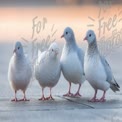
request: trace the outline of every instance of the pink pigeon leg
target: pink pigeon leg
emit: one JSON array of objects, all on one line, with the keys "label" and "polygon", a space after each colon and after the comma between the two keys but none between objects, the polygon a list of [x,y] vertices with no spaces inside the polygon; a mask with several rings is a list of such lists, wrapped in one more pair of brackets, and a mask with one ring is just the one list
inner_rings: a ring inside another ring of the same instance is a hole
[{"label": "pink pigeon leg", "polygon": [[96,89],[95,92],[94,97],[90,100],[88,101],[91,102],[98,102],[98,99],[96,99],[97,91]]},{"label": "pink pigeon leg", "polygon": [[42,100],[43,101],[47,99],[44,97],[44,88],[42,86],[42,97],[38,100]]},{"label": "pink pigeon leg", "polygon": [[50,86],[50,96],[45,99],[48,100],[54,100],[54,98],[52,96],[52,88]]},{"label": "pink pigeon leg", "polygon": [[106,91],[105,92],[104,90],[103,95],[101,99],[99,99],[99,102],[105,102],[106,101],[105,97]]},{"label": "pink pigeon leg", "polygon": [[14,96],[15,96],[14,99],[10,100],[13,102],[16,101],[14,102],[18,102],[18,100],[16,96],[17,91],[15,89]]},{"label": "pink pigeon leg", "polygon": [[77,92],[76,93],[75,95],[74,93],[74,97],[81,97],[80,93],[78,92],[80,92],[81,84],[79,84],[79,87]]},{"label": "pink pigeon leg", "polygon": [[26,98],[25,89],[23,92],[24,96],[23,99],[18,100],[20,101],[30,101],[30,100]]},{"label": "pink pigeon leg", "polygon": [[71,90],[71,82],[69,82],[69,89],[68,93],[67,93],[62,96],[68,96],[69,97],[73,96],[73,95],[70,90]]}]

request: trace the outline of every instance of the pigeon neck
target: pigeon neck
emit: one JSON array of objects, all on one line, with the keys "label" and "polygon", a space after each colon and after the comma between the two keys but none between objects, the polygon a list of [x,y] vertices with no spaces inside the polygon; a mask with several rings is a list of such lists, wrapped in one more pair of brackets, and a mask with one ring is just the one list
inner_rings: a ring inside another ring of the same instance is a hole
[{"label": "pigeon neck", "polygon": [[97,42],[95,40],[94,42],[88,45],[88,55],[99,54],[98,47],[97,46]]},{"label": "pigeon neck", "polygon": [[77,45],[74,38],[68,41],[66,41],[66,46],[68,49],[75,48]]},{"label": "pigeon neck", "polygon": [[23,59],[24,55],[23,53],[21,54],[15,54],[16,59],[18,60]]}]

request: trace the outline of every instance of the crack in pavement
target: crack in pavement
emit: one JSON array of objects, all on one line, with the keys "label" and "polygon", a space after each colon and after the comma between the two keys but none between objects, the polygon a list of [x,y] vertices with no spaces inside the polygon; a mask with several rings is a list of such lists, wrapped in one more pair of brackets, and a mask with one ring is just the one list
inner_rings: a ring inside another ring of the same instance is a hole
[{"label": "crack in pavement", "polygon": [[84,103],[79,102],[81,103],[78,102],[65,97],[59,96],[57,94],[57,97],[62,98],[71,102],[72,102],[86,106],[90,108],[94,109],[96,108],[92,106]]}]

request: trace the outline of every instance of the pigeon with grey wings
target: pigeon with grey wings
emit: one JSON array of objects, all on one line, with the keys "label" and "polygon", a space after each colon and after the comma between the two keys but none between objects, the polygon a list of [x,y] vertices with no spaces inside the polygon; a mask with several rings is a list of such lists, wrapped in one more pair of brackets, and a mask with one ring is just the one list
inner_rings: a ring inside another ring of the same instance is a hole
[{"label": "pigeon with grey wings", "polygon": [[[87,40],[88,44],[88,48],[85,54],[84,65],[84,69],[86,78],[93,88],[94,88],[95,92],[94,97],[89,101],[94,102],[104,102],[105,100],[105,96],[106,92],[110,87],[114,92],[119,91],[119,87],[120,88],[116,81],[114,77],[110,66],[104,57],[100,55],[97,45],[96,35],[95,35],[94,31],[90,30],[88,30],[86,34],[86,38],[85,36],[84,40]],[[103,96],[98,100],[96,97],[98,89],[103,91]]]}]

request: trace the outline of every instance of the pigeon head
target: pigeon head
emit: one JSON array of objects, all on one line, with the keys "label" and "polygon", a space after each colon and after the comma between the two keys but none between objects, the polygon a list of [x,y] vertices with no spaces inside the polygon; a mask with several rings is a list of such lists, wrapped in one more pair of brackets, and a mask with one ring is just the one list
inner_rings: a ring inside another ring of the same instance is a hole
[{"label": "pigeon head", "polygon": [[86,41],[90,44],[96,41],[96,36],[93,30],[88,30],[86,34],[86,38],[85,36],[84,40],[88,40]]},{"label": "pigeon head", "polygon": [[16,42],[15,47],[13,53],[15,53],[17,55],[22,55],[23,53],[23,48],[21,43],[20,42]]},{"label": "pigeon head", "polygon": [[59,48],[56,42],[53,42],[50,46],[48,50],[49,51],[49,55],[52,57],[57,57],[57,56],[59,53]]},{"label": "pigeon head", "polygon": [[74,34],[73,30],[69,27],[68,27],[66,28],[65,29],[63,35],[60,37],[63,38],[64,37],[67,42],[69,42],[73,40],[74,40]]}]

